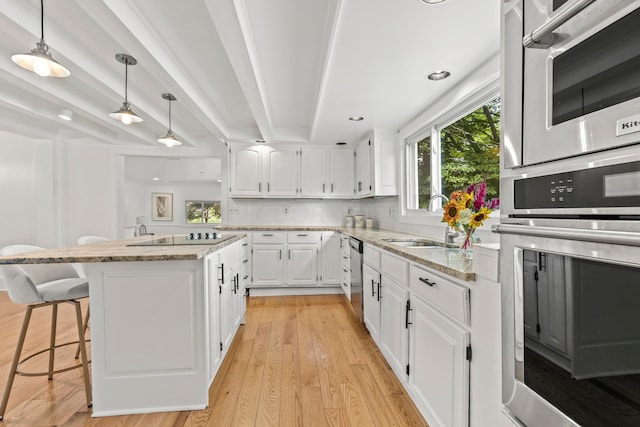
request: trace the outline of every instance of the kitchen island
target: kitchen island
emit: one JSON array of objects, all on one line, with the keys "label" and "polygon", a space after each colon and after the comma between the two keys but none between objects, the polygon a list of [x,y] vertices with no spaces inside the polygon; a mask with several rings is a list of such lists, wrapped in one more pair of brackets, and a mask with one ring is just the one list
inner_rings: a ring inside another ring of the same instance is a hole
[{"label": "kitchen island", "polygon": [[[153,412],[204,409],[208,403],[208,390],[243,316],[243,293],[238,279],[243,253],[242,234],[224,234],[221,238],[196,244],[169,244],[173,236],[150,236],[35,252],[0,258],[1,264],[82,263],[89,279],[91,322],[91,364],[93,397],[93,417]],[[165,244],[133,246],[164,238]]]}]

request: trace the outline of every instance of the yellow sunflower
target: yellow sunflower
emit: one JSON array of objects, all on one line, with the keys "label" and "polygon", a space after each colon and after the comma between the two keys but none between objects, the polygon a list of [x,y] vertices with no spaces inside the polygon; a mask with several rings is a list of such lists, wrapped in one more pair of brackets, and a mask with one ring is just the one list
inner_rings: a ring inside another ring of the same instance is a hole
[{"label": "yellow sunflower", "polygon": [[491,211],[487,208],[486,207],[482,207],[479,211],[473,214],[469,223],[470,226],[476,228],[482,225],[484,221],[488,218]]},{"label": "yellow sunflower", "polygon": [[474,194],[472,193],[463,193],[460,195],[459,202],[459,206],[460,210],[470,208],[473,202],[474,198]]},{"label": "yellow sunflower", "polygon": [[460,211],[459,206],[455,200],[449,200],[446,204],[444,208],[443,221],[448,223],[451,226],[455,226],[459,219]]}]

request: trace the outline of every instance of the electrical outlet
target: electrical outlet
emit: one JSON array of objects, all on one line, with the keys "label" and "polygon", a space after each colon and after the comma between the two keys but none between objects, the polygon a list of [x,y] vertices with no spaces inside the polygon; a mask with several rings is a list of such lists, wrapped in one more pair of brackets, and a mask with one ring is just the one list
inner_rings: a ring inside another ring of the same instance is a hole
[{"label": "electrical outlet", "polygon": [[288,209],[286,206],[283,211],[284,215],[288,215]]},{"label": "electrical outlet", "polygon": [[347,215],[351,215],[352,214],[352,210],[353,209],[349,208],[347,210]]},{"label": "electrical outlet", "polygon": [[229,214],[239,214],[240,212],[239,213],[239,208],[235,207],[237,208],[229,208]]}]

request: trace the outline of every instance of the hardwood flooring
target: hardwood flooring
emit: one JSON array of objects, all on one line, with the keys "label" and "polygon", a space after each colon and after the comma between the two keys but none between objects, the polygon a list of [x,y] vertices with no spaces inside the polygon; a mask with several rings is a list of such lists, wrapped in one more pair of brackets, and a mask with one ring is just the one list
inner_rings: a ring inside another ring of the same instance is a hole
[{"label": "hardwood flooring", "polygon": [[[427,426],[362,325],[356,321],[343,295],[323,296],[251,297],[247,299],[246,324],[242,326],[209,392],[209,406],[206,410],[92,418],[86,405],[80,369],[66,372],[49,381],[44,377],[16,377],[3,422],[8,426],[242,426]],[[21,325],[24,307],[11,303],[5,292],[0,292],[0,392],[4,389],[13,351]],[[35,313],[25,346],[27,351],[48,342],[49,310]],[[72,309],[59,312],[59,339],[72,339],[75,326]],[[72,360],[74,347],[58,352],[62,364]]]}]

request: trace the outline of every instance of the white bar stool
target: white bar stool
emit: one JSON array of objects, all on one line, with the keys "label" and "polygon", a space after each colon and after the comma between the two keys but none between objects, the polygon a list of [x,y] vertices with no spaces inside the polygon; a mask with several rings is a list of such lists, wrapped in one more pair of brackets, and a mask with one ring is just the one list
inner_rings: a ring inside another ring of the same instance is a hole
[{"label": "white bar stool", "polygon": [[[22,304],[28,304],[9,374],[9,376],[0,406],[0,421],[3,418],[13,383],[16,375],[29,376],[47,376],[49,380],[53,379],[53,375],[77,368],[82,368],[84,380],[86,397],[88,408],[92,403],[92,393],[89,373],[83,322],[80,303],[78,300],[89,296],[88,282],[87,278],[80,277],[76,269],[70,264],[24,264],[20,265],[0,265],[0,272],[4,275],[10,299],[15,303]],[[52,312],[50,346],[20,359],[25,339],[33,310],[52,305]],[[74,305],[78,332],[78,341],[56,344],[56,334],[57,312],[59,303],[68,303]],[[55,349],[72,344],[78,344],[82,363],[59,369],[54,369]],[[19,370],[20,365],[27,360],[49,351],[49,359],[48,370],[44,372],[24,372]],[[39,247],[26,245],[12,245],[0,249],[0,256],[31,252],[44,249]]]}]

